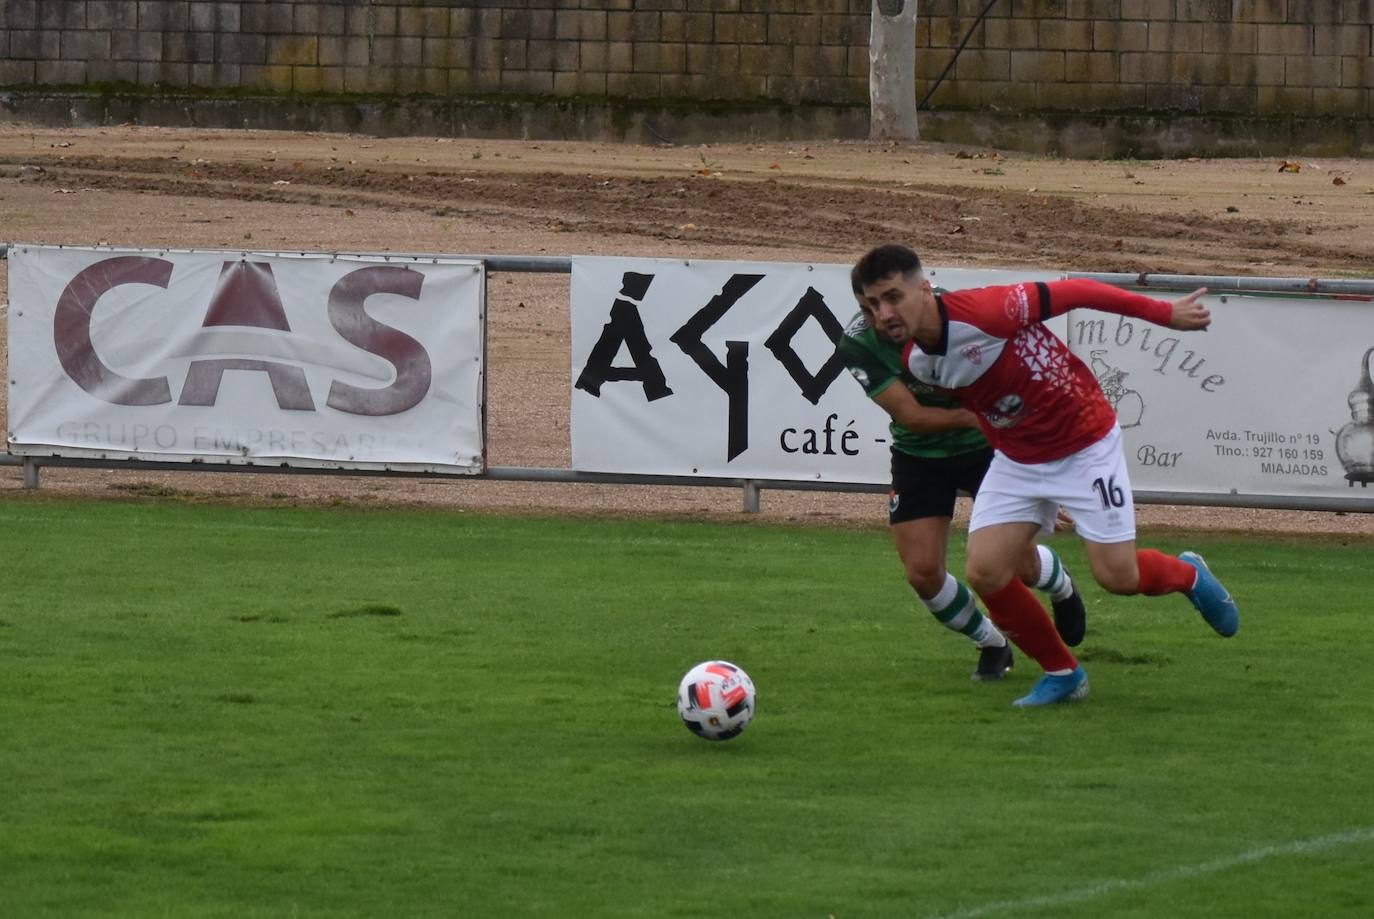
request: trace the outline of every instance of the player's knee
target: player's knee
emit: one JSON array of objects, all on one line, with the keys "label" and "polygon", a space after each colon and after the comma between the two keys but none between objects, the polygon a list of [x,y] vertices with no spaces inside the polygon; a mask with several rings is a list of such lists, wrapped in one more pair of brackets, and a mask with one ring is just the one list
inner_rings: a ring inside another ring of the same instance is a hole
[{"label": "player's knee", "polygon": [[997,592],[1007,585],[1014,573],[1004,565],[970,559],[966,567],[965,573],[968,584],[977,593],[984,596],[988,594]]},{"label": "player's knee", "polygon": [[946,571],[943,565],[917,564],[907,564],[906,569],[907,582],[923,598],[934,597],[945,585]]},{"label": "player's knee", "polygon": [[1133,568],[1104,568],[1094,568],[1093,573],[1095,579],[1101,587],[1110,593],[1118,595],[1133,595],[1138,593],[1139,583],[1139,571]]}]

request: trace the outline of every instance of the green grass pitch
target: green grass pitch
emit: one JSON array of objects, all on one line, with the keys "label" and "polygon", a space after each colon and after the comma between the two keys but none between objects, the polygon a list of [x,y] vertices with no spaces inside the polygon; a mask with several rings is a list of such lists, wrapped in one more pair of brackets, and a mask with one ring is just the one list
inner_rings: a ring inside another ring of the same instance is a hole
[{"label": "green grass pitch", "polygon": [[[1086,583],[1090,632],[1080,651],[1094,686],[1086,703],[1030,712],[1009,707],[1038,674],[1026,661],[1002,684],[972,684],[973,649],[915,607],[879,519],[865,531],[728,523],[510,518],[456,512],[224,506],[173,501],[74,501],[12,493],[0,503],[0,916],[13,917],[711,917],[1076,917],[1361,917],[1374,916],[1374,669],[1369,666],[1374,543],[1352,540],[1147,532],[1141,542],[1169,551],[1200,549],[1242,606],[1240,635],[1218,639],[1181,597],[1117,599]],[[676,682],[692,663],[717,656],[743,665],[758,686],[760,714],[740,738],[716,745],[691,736],[674,712]],[[1076,540],[1055,540],[1073,571],[1086,572]]]}]

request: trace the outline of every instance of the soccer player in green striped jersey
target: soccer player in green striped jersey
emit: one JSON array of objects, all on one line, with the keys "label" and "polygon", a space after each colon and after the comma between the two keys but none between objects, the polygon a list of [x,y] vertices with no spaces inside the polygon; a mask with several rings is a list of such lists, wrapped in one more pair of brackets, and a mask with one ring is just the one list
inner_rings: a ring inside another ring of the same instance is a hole
[{"label": "soccer player in green striped jersey", "polygon": [[[954,399],[915,379],[907,370],[901,355],[906,342],[898,342],[878,330],[861,299],[860,310],[837,343],[837,352],[867,395],[890,415],[892,487],[889,502],[889,524],[908,582],[938,623],[971,639],[980,651],[973,678],[980,681],[1000,680],[1013,666],[1013,652],[1007,639],[979,608],[972,592],[945,569],[948,538],[958,491],[975,494],[994,454],[971,412],[962,409]],[[1048,592],[1053,605],[1056,626],[1067,645],[1078,645],[1084,636],[1085,608],[1071,577],[1055,553],[1045,545],[1035,545],[1017,569],[1023,582]]]}]

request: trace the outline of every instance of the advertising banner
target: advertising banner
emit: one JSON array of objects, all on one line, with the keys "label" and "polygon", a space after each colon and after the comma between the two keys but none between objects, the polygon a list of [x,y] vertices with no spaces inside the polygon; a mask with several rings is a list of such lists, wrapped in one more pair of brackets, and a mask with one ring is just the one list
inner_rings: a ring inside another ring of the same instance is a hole
[{"label": "advertising banner", "polygon": [[[878,484],[888,483],[889,422],[833,356],[833,343],[856,312],[846,265],[589,258],[572,263],[572,440],[574,469],[587,471]],[[1374,347],[1374,303],[1333,296],[1227,295],[1205,297],[1215,321],[1208,332],[1176,332],[1139,320],[1081,309],[1047,323],[1092,370],[1121,420],[1134,489],[1162,494],[1356,498],[1374,477],[1374,386],[1370,378]],[[1064,278],[1063,273],[926,268],[933,285],[949,289]],[[1182,293],[1149,292],[1160,299],[1177,299]]]},{"label": "advertising banner", "polygon": [[[581,471],[881,484],[889,482],[888,416],[869,399],[834,354],[834,343],[857,312],[847,265],[604,258],[576,258],[572,270],[572,464]],[[1050,273],[928,268],[925,272],[935,286],[953,289],[1060,277]]]},{"label": "advertising banner", "polygon": [[1224,294],[1204,298],[1214,320],[1207,332],[1176,332],[1137,320],[1080,309],[1068,316],[1068,338],[1074,352],[1088,364],[1114,406],[1124,434],[1133,487],[1142,491],[1283,496],[1361,497],[1360,488],[1374,479],[1374,428],[1369,417],[1374,394],[1369,375],[1370,350],[1374,348],[1374,303],[1320,296],[1289,297]]},{"label": "advertising banner", "polygon": [[9,452],[24,455],[420,471],[468,474],[483,472],[484,273],[481,261],[316,254],[76,248],[15,245],[9,249]]}]

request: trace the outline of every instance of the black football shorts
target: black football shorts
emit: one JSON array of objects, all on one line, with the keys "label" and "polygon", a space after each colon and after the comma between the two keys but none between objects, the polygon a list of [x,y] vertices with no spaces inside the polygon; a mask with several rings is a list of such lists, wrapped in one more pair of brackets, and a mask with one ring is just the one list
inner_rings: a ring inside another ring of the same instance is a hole
[{"label": "black football shorts", "polygon": [[976,494],[993,456],[992,447],[948,457],[918,457],[895,450],[891,450],[891,468],[892,486],[889,503],[889,524],[896,524],[927,517],[952,517],[957,496],[961,491],[971,495]]}]

